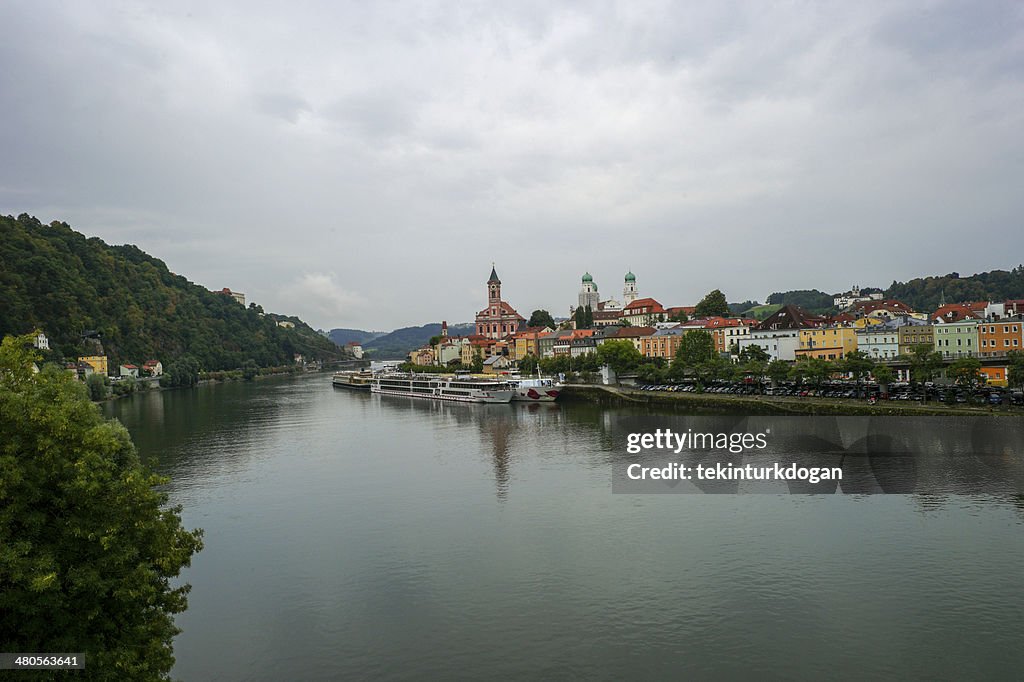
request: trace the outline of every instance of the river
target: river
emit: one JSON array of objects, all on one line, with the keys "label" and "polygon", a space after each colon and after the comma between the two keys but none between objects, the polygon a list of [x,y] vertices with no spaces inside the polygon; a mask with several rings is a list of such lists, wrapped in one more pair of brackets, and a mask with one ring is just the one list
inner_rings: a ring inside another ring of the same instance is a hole
[{"label": "river", "polygon": [[[334,390],[327,374],[141,394],[103,406],[126,425],[143,457],[172,480],[167,489],[188,527],[205,528],[205,547],[182,576],[192,585],[188,612],[179,615],[173,675],[183,680],[226,680],[664,678],[906,679],[1017,679],[1024,667],[1024,505],[1020,494],[1022,421],[1005,420],[999,428],[1013,436],[991,465],[945,455],[930,476],[944,476],[952,492],[874,495],[853,488],[833,494],[613,494],[612,467],[626,455],[621,424],[659,421],[647,413],[577,404],[458,405]],[[919,430],[937,443],[955,443],[966,427],[963,420],[933,416]]]}]

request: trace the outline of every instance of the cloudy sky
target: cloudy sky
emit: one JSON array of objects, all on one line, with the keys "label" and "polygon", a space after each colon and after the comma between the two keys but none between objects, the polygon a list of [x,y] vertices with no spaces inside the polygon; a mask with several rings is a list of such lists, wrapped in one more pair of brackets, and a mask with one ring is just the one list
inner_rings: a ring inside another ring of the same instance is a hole
[{"label": "cloudy sky", "polygon": [[721,288],[734,302],[796,287],[840,291],[852,284],[887,286],[894,278],[1013,267],[1024,257],[1024,5],[1018,2],[602,2],[104,3],[0,2],[0,213],[63,220],[110,243],[135,243],[196,283],[239,290],[268,310],[298,314],[316,327],[390,328],[441,320],[466,321],[485,303],[484,283],[495,260],[507,299],[525,315],[541,306],[564,316],[588,269],[604,294],[621,298],[622,274],[633,269],[641,292],[669,305],[694,304],[708,289]]}]

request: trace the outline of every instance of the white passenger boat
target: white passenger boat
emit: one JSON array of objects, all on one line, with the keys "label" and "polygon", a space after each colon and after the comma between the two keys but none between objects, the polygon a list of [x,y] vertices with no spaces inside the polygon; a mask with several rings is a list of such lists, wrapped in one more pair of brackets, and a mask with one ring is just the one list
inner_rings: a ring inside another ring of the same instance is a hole
[{"label": "white passenger boat", "polygon": [[380,374],[373,378],[370,385],[371,392],[387,395],[396,395],[447,401],[489,403],[508,403],[512,400],[514,392],[508,382],[455,376],[420,374],[403,374]]},{"label": "white passenger boat", "polygon": [[340,371],[333,374],[332,381],[333,386],[353,390],[357,390],[368,391],[373,377],[373,373],[366,371]]},{"label": "white passenger boat", "polygon": [[513,400],[517,401],[538,402],[554,402],[561,393],[562,385],[557,383],[552,378],[513,378],[508,381],[515,392]]}]

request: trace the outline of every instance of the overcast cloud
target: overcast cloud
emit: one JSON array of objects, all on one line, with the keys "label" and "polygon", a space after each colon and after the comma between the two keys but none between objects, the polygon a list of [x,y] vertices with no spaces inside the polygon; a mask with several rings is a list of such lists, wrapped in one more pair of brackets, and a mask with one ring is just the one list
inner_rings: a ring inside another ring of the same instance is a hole
[{"label": "overcast cloud", "polygon": [[887,286],[895,278],[1012,267],[1024,259],[1024,5],[1018,2],[625,3],[52,3],[35,1],[0,3],[0,151],[0,213],[61,220],[111,243],[134,243],[198,284],[241,291],[268,310],[298,314],[316,327],[390,328],[441,320],[466,321],[485,303],[484,283],[495,260],[506,297],[523,315],[540,306],[565,316],[587,269],[605,295],[621,298],[623,273],[634,270],[640,292],[669,305],[692,304],[714,287],[734,302],[796,287],[842,291],[852,284]]}]

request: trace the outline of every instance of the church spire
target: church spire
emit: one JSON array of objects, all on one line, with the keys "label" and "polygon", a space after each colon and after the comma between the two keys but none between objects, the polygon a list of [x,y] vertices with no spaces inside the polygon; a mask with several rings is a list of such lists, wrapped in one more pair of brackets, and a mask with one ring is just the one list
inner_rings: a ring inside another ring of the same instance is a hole
[{"label": "church spire", "polygon": [[492,282],[500,284],[500,280],[497,275],[494,263],[492,261],[492,271],[488,280],[488,283],[492,283]]}]

